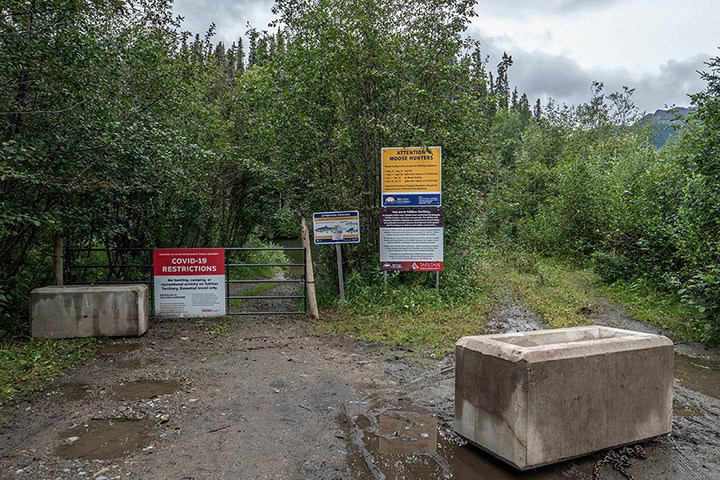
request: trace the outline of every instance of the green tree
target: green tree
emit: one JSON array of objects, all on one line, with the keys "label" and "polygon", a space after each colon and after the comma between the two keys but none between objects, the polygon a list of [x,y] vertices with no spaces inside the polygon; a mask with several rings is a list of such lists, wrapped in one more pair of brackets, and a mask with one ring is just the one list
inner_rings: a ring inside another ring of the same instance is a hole
[{"label": "green tree", "polygon": [[49,282],[52,237],[62,235],[68,245],[106,248],[203,245],[242,241],[257,223],[267,181],[263,169],[241,157],[227,138],[234,126],[226,120],[234,91],[227,75],[228,57],[223,47],[211,48],[212,26],[205,38],[180,32],[169,2],[138,3],[109,1],[86,3],[69,0],[27,2],[12,0],[0,7],[0,300],[4,327],[25,319],[28,290]]},{"label": "green tree", "polygon": [[[466,45],[462,35],[473,13],[471,0],[414,1],[282,0],[275,4],[285,48],[276,50],[265,63],[254,62],[238,86],[238,116],[243,118],[237,142],[242,150],[253,149],[261,160],[280,174],[281,182],[291,194],[284,198],[300,212],[354,208],[361,210],[363,243],[353,248],[349,257],[350,269],[377,268],[380,185],[380,153],[382,146],[439,145],[443,147],[445,196],[449,231],[466,229],[473,216],[460,213],[467,205],[477,200],[477,192],[460,177],[476,172],[472,167],[483,147],[478,131],[484,122],[477,94],[471,95],[471,88],[482,88],[482,81],[472,82],[473,60],[463,53]],[[251,36],[251,46],[262,43],[263,36]]]}]

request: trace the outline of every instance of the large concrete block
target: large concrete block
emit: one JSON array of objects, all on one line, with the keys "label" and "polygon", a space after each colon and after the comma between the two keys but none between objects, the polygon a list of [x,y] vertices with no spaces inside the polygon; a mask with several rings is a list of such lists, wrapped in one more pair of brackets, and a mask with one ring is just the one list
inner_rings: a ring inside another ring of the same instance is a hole
[{"label": "large concrete block", "polygon": [[521,470],[532,468],[669,433],[671,429],[674,345],[667,337],[599,326],[585,327],[460,338],[456,345],[455,431],[477,446]]},{"label": "large concrete block", "polygon": [[148,330],[148,287],[144,285],[105,285],[91,286],[81,285],[75,286],[38,288],[32,291],[30,305],[33,336],[45,338],[67,338],[101,336],[140,336]]}]

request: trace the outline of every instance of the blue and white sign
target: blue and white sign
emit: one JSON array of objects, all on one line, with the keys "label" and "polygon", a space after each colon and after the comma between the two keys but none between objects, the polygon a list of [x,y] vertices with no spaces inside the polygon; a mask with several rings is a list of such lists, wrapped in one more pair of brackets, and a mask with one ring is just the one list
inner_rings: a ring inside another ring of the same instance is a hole
[{"label": "blue and white sign", "polygon": [[412,194],[394,193],[392,194],[382,194],[382,206],[385,207],[437,207],[441,205],[441,193],[427,194]]},{"label": "blue and white sign", "polygon": [[318,212],[313,214],[313,235],[315,244],[327,244],[360,243],[360,230],[359,211],[341,211],[339,212]]}]

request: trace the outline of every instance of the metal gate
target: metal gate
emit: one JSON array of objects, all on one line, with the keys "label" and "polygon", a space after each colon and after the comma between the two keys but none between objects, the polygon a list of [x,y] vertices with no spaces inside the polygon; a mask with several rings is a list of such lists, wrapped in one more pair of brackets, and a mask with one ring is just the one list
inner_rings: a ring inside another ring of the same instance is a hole
[{"label": "metal gate", "polygon": [[[256,248],[225,248],[226,286],[226,310],[228,315],[266,315],[289,314],[303,314],[307,312],[306,284],[307,270],[305,249],[300,247],[294,248],[260,247]],[[273,311],[231,312],[232,300],[239,300],[244,301],[253,299],[257,300],[288,299],[303,299],[303,311]],[[231,262],[231,256],[236,252],[251,252],[254,251],[303,251],[303,263],[235,263]],[[250,267],[293,268],[302,267],[302,273],[299,279],[252,279],[234,280],[231,273],[232,269],[241,269]],[[284,283],[302,283],[302,295],[255,295],[235,294],[243,291],[233,291],[232,285],[240,285],[252,288],[253,285],[280,284]]]},{"label": "metal gate", "polygon": [[[280,315],[307,314],[307,271],[305,247],[255,247],[253,248],[225,248],[226,294],[226,315]],[[145,284],[150,288],[150,301],[154,303],[153,248],[122,248],[114,249],[92,248],[66,248],[64,256],[64,267],[65,285],[92,284]],[[254,300],[283,300],[302,300],[302,310],[233,311],[233,307]],[[260,251],[302,252],[302,263],[255,263],[242,260],[250,253]],[[276,268],[300,270],[299,278],[288,278],[285,273],[280,277],[254,279],[250,278],[233,278],[233,272],[238,272],[235,277],[242,277],[241,270],[255,267]],[[296,283],[301,284],[300,294],[284,295],[263,294],[266,286],[272,289],[272,284],[287,284]]]}]

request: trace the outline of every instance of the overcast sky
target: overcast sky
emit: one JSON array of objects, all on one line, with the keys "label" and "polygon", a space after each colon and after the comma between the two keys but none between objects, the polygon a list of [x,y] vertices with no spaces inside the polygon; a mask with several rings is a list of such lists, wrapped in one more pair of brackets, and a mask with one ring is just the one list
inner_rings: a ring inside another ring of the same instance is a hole
[{"label": "overcast sky", "polygon": [[[625,85],[637,89],[633,98],[640,109],[650,112],[671,105],[686,106],[690,103],[687,94],[701,91],[705,85],[696,71],[706,69],[704,62],[720,54],[720,0],[479,0],[476,10],[478,14],[467,33],[482,42],[482,49],[490,58],[490,65],[494,70],[504,50],[513,56],[514,64],[510,70],[510,82],[532,99],[553,97],[556,101],[574,104],[588,100],[592,80],[604,81],[607,92],[619,90]],[[205,32],[212,21],[218,29],[214,40],[231,43],[245,33],[248,24],[263,30],[272,19],[272,0],[175,0],[175,12],[185,18],[184,28],[194,32]]]}]

